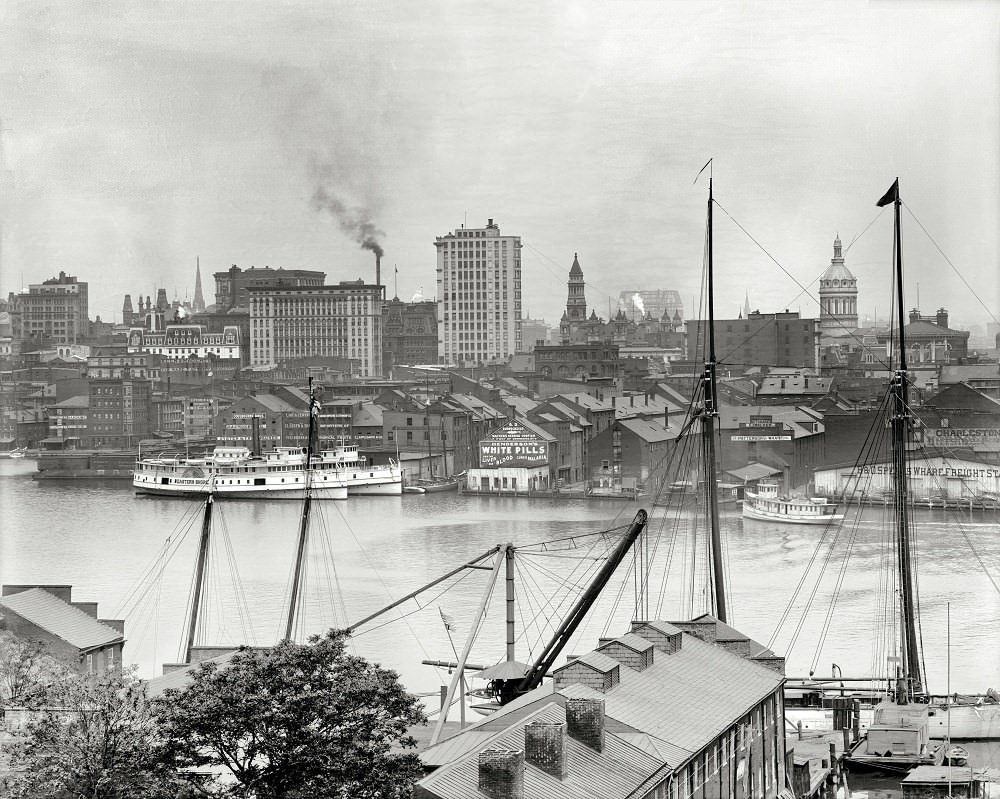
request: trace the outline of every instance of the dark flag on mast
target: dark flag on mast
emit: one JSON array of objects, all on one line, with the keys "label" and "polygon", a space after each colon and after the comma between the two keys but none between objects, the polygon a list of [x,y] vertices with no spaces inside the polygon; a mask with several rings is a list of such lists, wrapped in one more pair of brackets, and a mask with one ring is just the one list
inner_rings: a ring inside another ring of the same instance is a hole
[{"label": "dark flag on mast", "polygon": [[894,202],[898,199],[898,177],[886,193],[877,203],[878,208]]}]

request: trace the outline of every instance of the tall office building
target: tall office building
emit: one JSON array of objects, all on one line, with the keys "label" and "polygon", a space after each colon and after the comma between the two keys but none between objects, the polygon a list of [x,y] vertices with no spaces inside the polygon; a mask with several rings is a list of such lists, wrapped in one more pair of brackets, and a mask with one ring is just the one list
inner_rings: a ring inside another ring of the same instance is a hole
[{"label": "tall office building", "polygon": [[40,336],[49,338],[52,344],[69,344],[76,343],[88,335],[89,322],[88,313],[88,284],[61,271],[58,277],[47,280],[40,284],[31,284],[28,291],[16,296],[21,311],[22,333],[24,337]]},{"label": "tall office building", "polygon": [[380,377],[382,373],[382,287],[360,281],[343,281],[336,285],[272,287],[248,286],[250,313],[250,367],[268,367],[292,360],[314,356],[348,358],[357,362],[357,377]]},{"label": "tall office building", "polygon": [[499,227],[491,217],[483,229],[460,228],[436,239],[437,256],[438,338],[439,362],[461,366],[470,366],[502,360],[521,349],[521,241],[519,236],[501,236]]}]

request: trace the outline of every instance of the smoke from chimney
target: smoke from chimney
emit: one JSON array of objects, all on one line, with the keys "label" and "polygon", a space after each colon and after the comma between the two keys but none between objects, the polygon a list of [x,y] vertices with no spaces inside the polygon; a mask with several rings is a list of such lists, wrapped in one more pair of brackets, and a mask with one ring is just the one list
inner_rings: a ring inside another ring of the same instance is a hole
[{"label": "smoke from chimney", "polygon": [[345,203],[322,186],[316,189],[312,199],[312,205],[316,211],[326,211],[332,215],[341,229],[357,241],[362,249],[373,251],[378,259],[385,253],[378,239],[385,235],[383,231],[379,230],[371,219],[367,209],[357,207],[349,208]]}]

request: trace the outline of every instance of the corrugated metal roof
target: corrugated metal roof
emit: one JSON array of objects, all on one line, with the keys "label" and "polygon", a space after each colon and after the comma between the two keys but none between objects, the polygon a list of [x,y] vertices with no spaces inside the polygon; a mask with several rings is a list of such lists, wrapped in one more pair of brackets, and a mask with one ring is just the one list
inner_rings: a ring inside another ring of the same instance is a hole
[{"label": "corrugated metal roof", "polygon": [[[598,752],[568,736],[565,741],[567,776],[560,780],[527,763],[524,772],[524,796],[529,799],[540,797],[547,799],[591,799],[595,796],[616,797],[627,795],[664,764],[663,760],[628,742],[619,735],[605,730],[604,751]],[[467,799],[478,794],[478,753],[486,749],[497,748],[524,750],[524,725],[534,721],[565,723],[565,711],[561,705],[551,701],[535,713],[489,739],[482,739],[474,750],[419,781],[422,788],[443,799]]]},{"label": "corrugated metal roof", "polygon": [[5,607],[29,621],[33,624],[62,639],[78,649],[85,650],[124,640],[123,636],[116,630],[98,621],[81,610],[67,603],[50,593],[40,588],[34,588],[9,595],[0,599],[0,606]]},{"label": "corrugated metal roof", "polygon": [[670,744],[688,750],[697,751],[722,732],[766,696],[778,689],[784,678],[775,671],[685,633],[681,649],[668,655],[658,652],[652,665],[640,673],[622,666],[619,684],[604,693],[575,683],[559,690],[566,697],[605,699],[607,715]]}]

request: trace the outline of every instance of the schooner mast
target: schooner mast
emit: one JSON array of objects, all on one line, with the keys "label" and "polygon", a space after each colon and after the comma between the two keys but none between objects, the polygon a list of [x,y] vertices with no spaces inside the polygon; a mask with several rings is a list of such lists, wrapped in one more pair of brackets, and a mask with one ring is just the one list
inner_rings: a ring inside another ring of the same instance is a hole
[{"label": "schooner mast", "polygon": [[304,497],[297,540],[296,556],[292,581],[292,585],[284,634],[284,640],[292,640],[300,599],[301,582],[308,536],[311,499],[312,458],[314,449],[314,441],[317,435],[316,426],[316,403],[313,393],[311,376],[308,383],[309,414],[303,488]]},{"label": "schooner mast", "polygon": [[[701,421],[703,452],[703,468],[705,477],[706,499],[710,522],[712,569],[715,616],[723,623],[727,622],[727,608],[721,545],[721,538],[718,507],[718,485],[716,471],[716,423],[718,418],[717,395],[716,357],[714,327],[713,229],[713,200],[712,177],[710,170],[707,212],[707,287],[708,319],[708,356],[702,378],[702,403],[697,413]],[[710,159],[706,166],[712,165]]]},{"label": "schooner mast", "polygon": [[893,405],[890,421],[893,466],[897,561],[900,596],[903,678],[899,687],[897,701],[901,703],[924,691],[920,653],[917,640],[914,586],[909,527],[908,505],[907,444],[911,441],[913,418],[909,408],[904,319],[899,187],[897,177],[889,190],[877,203],[880,208],[892,202],[894,209],[894,278],[896,285],[896,301],[898,312],[898,368],[894,371],[890,388]]}]

